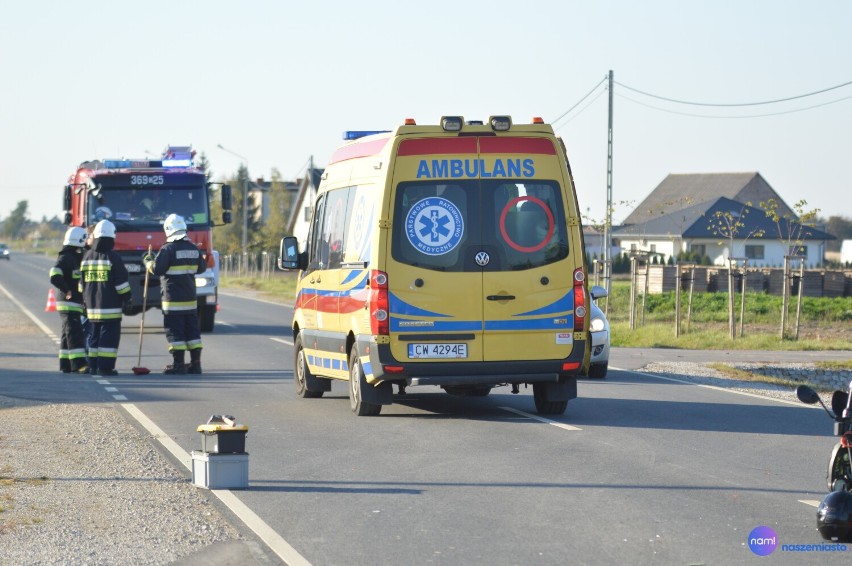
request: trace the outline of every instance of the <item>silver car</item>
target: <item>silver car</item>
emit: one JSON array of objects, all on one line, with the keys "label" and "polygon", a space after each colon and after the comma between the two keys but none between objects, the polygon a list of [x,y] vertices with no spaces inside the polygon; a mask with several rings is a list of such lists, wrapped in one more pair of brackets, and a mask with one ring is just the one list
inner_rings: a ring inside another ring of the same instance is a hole
[{"label": "silver car", "polygon": [[610,326],[603,311],[597,306],[596,299],[607,297],[607,292],[605,288],[598,286],[593,286],[589,292],[592,298],[590,327],[592,350],[587,376],[594,378],[605,378],[608,370],[608,362],[610,346]]}]

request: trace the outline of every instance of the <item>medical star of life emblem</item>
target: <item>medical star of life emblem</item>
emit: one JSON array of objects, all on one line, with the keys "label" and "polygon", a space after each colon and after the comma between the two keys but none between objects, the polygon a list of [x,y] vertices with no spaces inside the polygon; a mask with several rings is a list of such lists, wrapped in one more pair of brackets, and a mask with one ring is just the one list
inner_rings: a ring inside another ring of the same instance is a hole
[{"label": "medical star of life emblem", "polygon": [[483,251],[481,251],[476,254],[475,259],[476,263],[481,267],[485,267],[490,261],[490,257],[488,253]]}]

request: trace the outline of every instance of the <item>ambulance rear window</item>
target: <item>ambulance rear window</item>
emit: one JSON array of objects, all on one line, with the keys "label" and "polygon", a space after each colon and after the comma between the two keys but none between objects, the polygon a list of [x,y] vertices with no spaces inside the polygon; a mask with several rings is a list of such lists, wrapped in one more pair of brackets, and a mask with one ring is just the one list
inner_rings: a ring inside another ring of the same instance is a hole
[{"label": "ambulance rear window", "polygon": [[[556,181],[488,180],[474,180],[410,182],[398,185],[395,197],[392,244],[392,255],[395,260],[414,266],[443,271],[512,271],[530,269],[562,260],[568,256],[568,239],[560,186]],[[487,254],[489,262],[476,261],[480,251]]]}]

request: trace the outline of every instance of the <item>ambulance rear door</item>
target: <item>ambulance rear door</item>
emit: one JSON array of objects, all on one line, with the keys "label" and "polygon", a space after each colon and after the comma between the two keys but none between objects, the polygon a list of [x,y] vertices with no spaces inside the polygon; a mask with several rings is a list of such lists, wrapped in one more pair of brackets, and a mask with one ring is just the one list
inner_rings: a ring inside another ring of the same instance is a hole
[{"label": "ambulance rear door", "polygon": [[415,363],[433,361],[479,362],[483,360],[483,326],[482,271],[474,262],[475,251],[481,244],[479,181],[456,171],[456,176],[449,169],[449,163],[476,160],[477,142],[475,137],[406,138],[400,142],[394,163],[390,237],[386,268],[388,274],[391,340],[391,352],[397,360]]},{"label": "ambulance rear door", "polygon": [[483,275],[483,356],[486,361],[522,360],[551,360],[568,358],[573,348],[574,270],[582,265],[582,252],[573,249],[566,217],[566,182],[553,140],[547,137],[479,137],[480,164],[482,248],[475,256]]}]

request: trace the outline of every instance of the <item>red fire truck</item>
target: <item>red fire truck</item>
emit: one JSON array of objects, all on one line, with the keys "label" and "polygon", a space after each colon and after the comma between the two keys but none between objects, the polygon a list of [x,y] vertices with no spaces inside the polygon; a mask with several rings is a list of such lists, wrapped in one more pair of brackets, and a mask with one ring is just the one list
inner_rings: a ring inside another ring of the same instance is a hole
[{"label": "red fire truck", "polygon": [[[202,332],[212,332],[217,309],[219,270],[218,253],[213,249],[212,227],[231,223],[232,196],[230,186],[208,182],[206,173],[194,163],[195,150],[188,146],[167,146],[161,159],[108,159],[82,162],[64,189],[65,225],[87,227],[103,219],[109,219],[116,227],[115,249],[127,267],[130,277],[134,314],[141,312],[143,303],[144,268],[141,260],[150,245],[155,253],[166,242],[162,224],[169,214],[175,213],[185,217],[189,236],[206,257],[208,270],[196,276],[199,321]],[[147,308],[161,308],[159,280],[153,276],[149,281]],[[221,203],[222,223],[216,224],[212,218],[211,197],[217,193]]]}]

